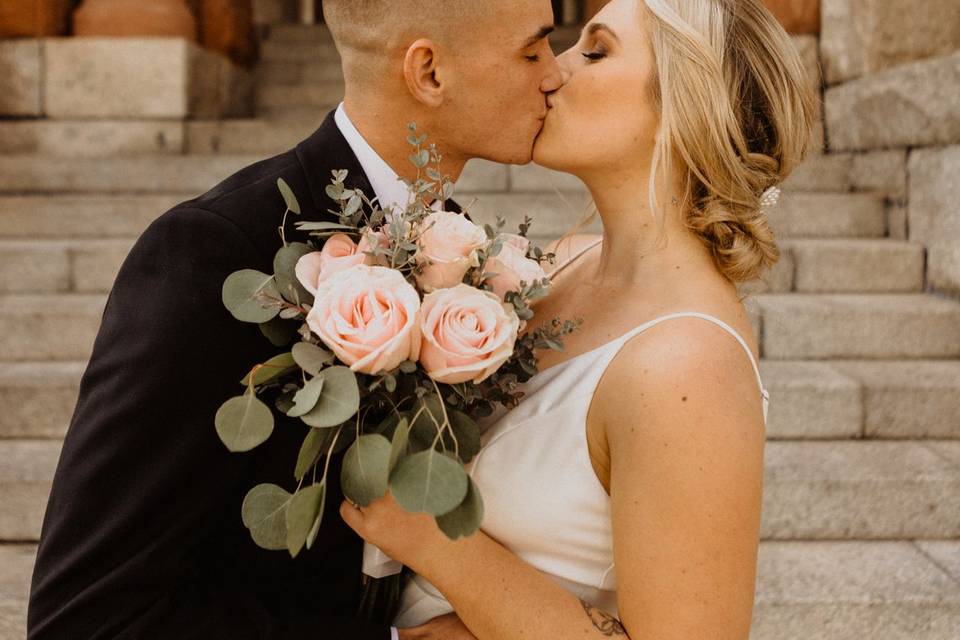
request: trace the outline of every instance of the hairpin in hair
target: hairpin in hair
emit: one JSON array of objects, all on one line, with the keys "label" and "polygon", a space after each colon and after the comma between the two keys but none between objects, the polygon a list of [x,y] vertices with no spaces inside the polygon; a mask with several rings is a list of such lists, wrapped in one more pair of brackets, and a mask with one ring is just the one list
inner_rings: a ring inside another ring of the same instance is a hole
[{"label": "hairpin in hair", "polygon": [[761,194],[760,203],[761,207],[772,207],[777,205],[779,201],[782,192],[780,188],[776,186],[772,186]]}]

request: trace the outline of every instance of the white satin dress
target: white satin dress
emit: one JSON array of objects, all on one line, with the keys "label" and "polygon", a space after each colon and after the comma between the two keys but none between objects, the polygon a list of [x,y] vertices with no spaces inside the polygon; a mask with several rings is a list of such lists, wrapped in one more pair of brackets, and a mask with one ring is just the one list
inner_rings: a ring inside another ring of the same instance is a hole
[{"label": "white satin dress", "polygon": [[[586,438],[586,417],[594,391],[608,365],[628,340],[659,323],[682,317],[696,317],[718,325],[740,342],[753,364],[762,398],[764,421],[768,413],[769,395],[763,386],[757,362],[745,340],[732,327],[712,316],[691,311],[658,317],[605,344],[555,365],[533,377],[523,388],[526,394],[519,405],[509,412],[502,411],[485,420],[481,451],[466,468],[481,491],[485,509],[482,530],[554,581],[588,603],[618,618],[616,569],[614,564],[610,499],[591,465]],[[442,593],[424,578],[414,573],[405,587],[394,625],[401,629],[415,626],[454,610]]]}]

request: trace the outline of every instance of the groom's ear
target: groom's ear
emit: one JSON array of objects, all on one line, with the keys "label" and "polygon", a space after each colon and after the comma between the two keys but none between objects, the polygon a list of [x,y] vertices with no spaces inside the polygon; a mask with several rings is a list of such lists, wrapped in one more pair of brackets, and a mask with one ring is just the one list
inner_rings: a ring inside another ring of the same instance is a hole
[{"label": "groom's ear", "polygon": [[434,42],[428,39],[419,39],[409,46],[405,55],[403,69],[406,83],[409,91],[414,98],[425,105],[431,107],[439,107],[443,102],[443,88],[438,67],[439,57],[438,47]]}]

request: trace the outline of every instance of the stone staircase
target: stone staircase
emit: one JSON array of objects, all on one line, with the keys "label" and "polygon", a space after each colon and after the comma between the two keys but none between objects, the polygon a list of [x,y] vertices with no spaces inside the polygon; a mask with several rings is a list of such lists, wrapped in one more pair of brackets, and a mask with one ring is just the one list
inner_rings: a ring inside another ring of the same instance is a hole
[{"label": "stone staircase", "polygon": [[[817,153],[792,177],[771,217],[782,242],[783,260],[764,282],[751,287],[751,311],[762,345],[764,383],[771,392],[761,550],[753,638],[759,640],[874,638],[924,640],[960,638],[960,302],[927,292],[924,246],[907,240],[902,219],[907,159],[850,153]],[[329,36],[321,27],[274,25],[266,35],[256,88],[257,118],[219,121],[68,122],[43,120],[0,120],[0,503],[0,639],[23,637],[31,569],[51,479],[107,296],[121,261],[144,228],[171,205],[206,190],[238,168],[288,148],[310,133],[342,94],[342,80]],[[556,237],[582,219],[588,200],[578,180],[537,168],[471,162],[458,187],[458,200],[480,219],[534,217],[537,237]],[[798,39],[818,83],[816,40]],[[889,171],[879,181],[878,163]]]}]

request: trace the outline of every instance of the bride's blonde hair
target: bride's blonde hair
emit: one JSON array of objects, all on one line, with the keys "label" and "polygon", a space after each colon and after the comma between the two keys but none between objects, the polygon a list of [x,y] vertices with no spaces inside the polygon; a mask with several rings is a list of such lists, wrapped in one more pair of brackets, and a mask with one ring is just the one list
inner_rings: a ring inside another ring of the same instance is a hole
[{"label": "bride's blonde hair", "polygon": [[687,212],[685,222],[711,252],[719,270],[732,282],[752,281],[779,260],[780,252],[761,206],[761,197],[768,188],[781,183],[806,155],[817,102],[799,54],[787,33],[759,0],[644,0],[649,16],[651,42],[657,72],[650,88],[661,117],[650,177],[651,211],[658,211],[654,198],[658,170],[671,177],[676,169],[682,172],[681,208]]},{"label": "bride's blonde hair", "polygon": [[[646,0],[639,6],[647,11],[656,74],[651,80],[650,94],[659,112],[660,122],[649,181],[650,207],[660,223],[661,238],[664,231],[662,216],[655,197],[658,175],[671,185],[676,171],[681,172],[679,204],[686,213],[685,224],[711,252],[718,270],[735,284],[756,279],[779,260],[780,253],[760,200],[767,189],[782,182],[806,155],[819,98],[814,93],[799,54],[790,37],[760,0]],[[568,237],[584,227],[597,213],[591,204],[592,213],[564,236]]]}]

